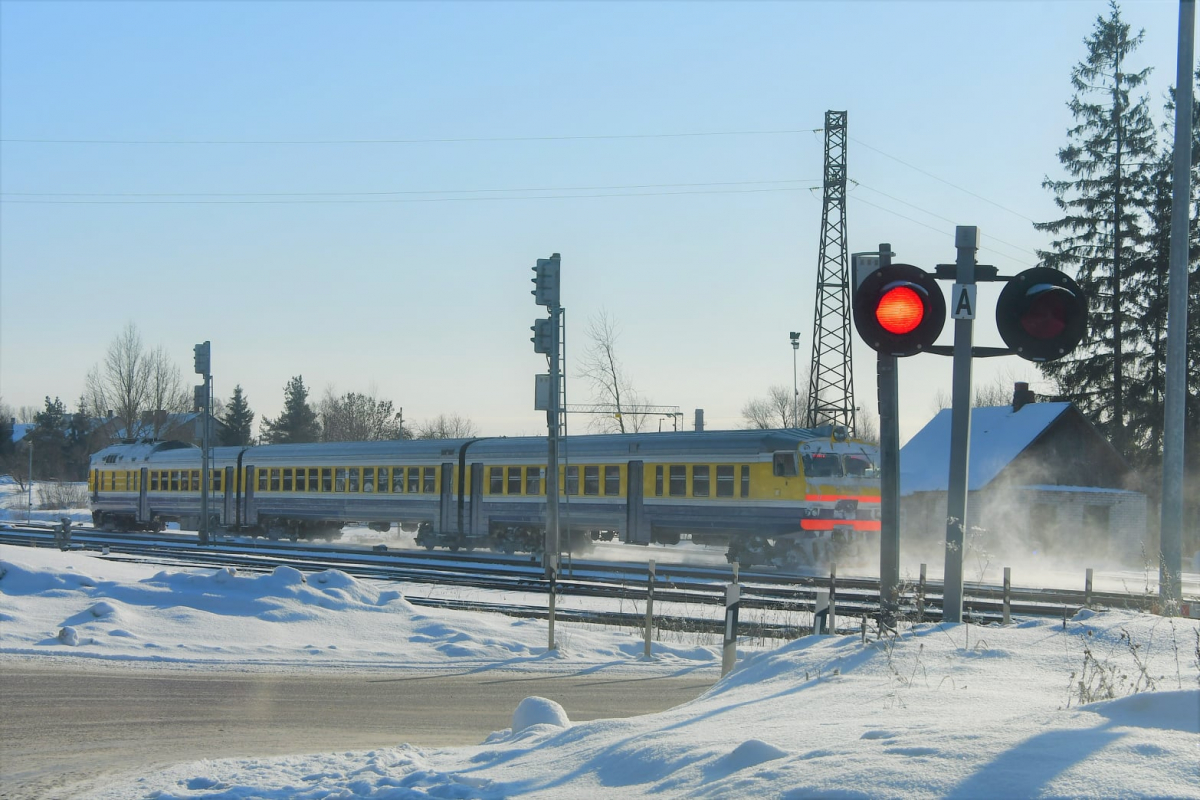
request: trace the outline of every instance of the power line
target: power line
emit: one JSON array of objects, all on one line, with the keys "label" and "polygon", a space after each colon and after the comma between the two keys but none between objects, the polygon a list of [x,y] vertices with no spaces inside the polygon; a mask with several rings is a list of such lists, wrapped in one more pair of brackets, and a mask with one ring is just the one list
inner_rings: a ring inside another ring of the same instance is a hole
[{"label": "power line", "polygon": [[512,142],[601,140],[675,138],[723,136],[751,136],[796,134],[809,132],[805,130],[745,130],[635,134],[613,134],[495,137],[456,137],[434,138],[277,140],[217,140],[125,139],[66,139],[44,138],[0,138],[0,143],[54,144],[147,145],[361,145]]},{"label": "power line", "polygon": [[330,199],[236,200],[165,200],[161,199],[143,200],[18,200],[0,199],[0,204],[113,205],[168,205],[203,204],[208,205],[231,204],[245,205],[262,204],[363,204],[420,203],[475,201],[547,200],[558,199],[670,196],[677,195],[724,194],[805,191],[808,187],[777,187],[646,192],[501,196],[454,197],[429,198]]},{"label": "power line", "polygon": [[500,188],[429,190],[413,190],[318,192],[198,192],[142,193],[42,192],[0,192],[0,196],[25,197],[91,197],[108,198],[141,197],[332,197],[420,195],[535,192],[623,190],[696,187],[762,185],[768,185],[803,182],[808,183],[818,179],[812,178],[786,179],[685,183],[646,184],[593,186]]}]

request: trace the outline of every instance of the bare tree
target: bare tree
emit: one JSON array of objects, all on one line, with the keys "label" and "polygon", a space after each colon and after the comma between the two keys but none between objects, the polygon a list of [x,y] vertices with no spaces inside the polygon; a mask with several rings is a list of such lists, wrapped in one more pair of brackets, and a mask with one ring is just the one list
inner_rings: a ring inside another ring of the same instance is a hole
[{"label": "bare tree", "polygon": [[468,419],[455,414],[448,415],[442,414],[433,419],[417,424],[415,431],[414,438],[419,439],[443,439],[470,438],[477,435],[474,424]]},{"label": "bare tree", "polygon": [[[974,394],[973,407],[977,408],[1009,405],[1012,401],[1015,383],[1020,382],[1031,383],[1037,381],[1028,377],[1023,377],[1019,371],[1009,368],[997,376],[989,383],[974,386]],[[940,390],[936,393],[933,403],[933,412],[952,407],[952,396],[946,390]]]},{"label": "bare tree", "polygon": [[855,437],[871,443],[879,444],[879,434],[878,415],[867,411],[863,409],[858,409],[855,414],[856,428],[853,434]]},{"label": "bare tree", "polygon": [[86,376],[83,401],[88,416],[104,418],[111,412],[121,423],[126,437],[157,436],[166,423],[165,414],[188,411],[192,404],[192,394],[184,383],[180,369],[170,358],[163,346],[148,352],[134,323],[130,321],[109,345],[103,362],[94,366]]},{"label": "bare tree", "polygon": [[370,441],[393,440],[402,438],[400,415],[394,408],[392,401],[378,400],[375,396],[376,390],[372,386],[366,395],[352,392],[341,396],[336,396],[332,387],[328,387],[317,411],[321,417],[324,441]]},{"label": "bare tree", "polygon": [[747,402],[741,411],[745,427],[752,429],[767,429],[799,427],[798,421],[806,411],[808,403],[806,390],[800,389],[798,398],[794,396],[793,391],[782,385],[771,386],[766,397],[753,399]]},{"label": "bare tree", "polygon": [[590,319],[585,334],[589,343],[582,360],[578,376],[591,384],[594,406],[607,412],[594,415],[588,426],[603,433],[616,433],[639,432],[648,425],[647,415],[636,410],[642,403],[616,354],[618,334],[616,322],[602,309],[598,314]]}]

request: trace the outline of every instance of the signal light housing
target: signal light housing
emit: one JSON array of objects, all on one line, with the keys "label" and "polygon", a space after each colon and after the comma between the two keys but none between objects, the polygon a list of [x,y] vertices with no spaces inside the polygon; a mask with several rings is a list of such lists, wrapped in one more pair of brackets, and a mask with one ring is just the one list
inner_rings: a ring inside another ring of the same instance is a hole
[{"label": "signal light housing", "polygon": [[536,288],[530,293],[534,295],[536,304],[551,308],[559,307],[560,291],[560,259],[557,253],[546,259],[538,259],[534,268],[535,276],[532,280]]},{"label": "signal light housing", "polygon": [[996,324],[1003,341],[1017,355],[1027,360],[1038,362],[1051,361],[1063,357],[1075,349],[1086,333],[1088,312],[1087,299],[1077,283],[1063,272],[1050,268],[1039,267],[1026,270],[1013,277],[1002,290],[996,306]]},{"label": "signal light housing", "polygon": [[910,356],[928,349],[941,333],[946,317],[945,299],[933,276],[915,266],[906,264],[890,264],[873,271],[864,278],[855,293],[853,303],[855,326],[863,340],[876,351],[892,356]]}]

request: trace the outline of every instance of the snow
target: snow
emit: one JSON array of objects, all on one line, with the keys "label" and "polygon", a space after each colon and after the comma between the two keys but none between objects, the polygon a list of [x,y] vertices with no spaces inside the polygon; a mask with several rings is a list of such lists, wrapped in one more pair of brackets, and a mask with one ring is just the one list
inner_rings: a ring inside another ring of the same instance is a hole
[{"label": "snow", "polygon": [[107,785],[89,796],[103,798],[578,798],[603,796],[680,798],[807,797],[1200,797],[1200,622],[1114,610],[1081,612],[1073,619],[1019,619],[1010,627],[903,623],[897,635],[863,641],[857,636],[814,636],[756,650],[740,646],[738,668],[718,682],[719,643],[655,644],[653,660],[643,660],[637,632],[559,622],[562,650],[546,653],[546,622],[479,613],[418,609],[405,599],[417,587],[360,580],[334,570],[304,574],[283,566],[268,574],[246,574],[230,569],[162,569],[83,553],[0,546],[0,665],[19,662],[159,662],[183,669],[266,669],[300,673],[318,669],[441,670],[477,663],[504,669],[565,674],[593,664],[644,676],[667,674],[683,662],[703,664],[715,686],[696,700],[662,713],[572,724],[569,709],[543,698],[528,697],[513,710],[512,726],[471,747],[430,749],[415,741],[370,751],[192,762]]}]

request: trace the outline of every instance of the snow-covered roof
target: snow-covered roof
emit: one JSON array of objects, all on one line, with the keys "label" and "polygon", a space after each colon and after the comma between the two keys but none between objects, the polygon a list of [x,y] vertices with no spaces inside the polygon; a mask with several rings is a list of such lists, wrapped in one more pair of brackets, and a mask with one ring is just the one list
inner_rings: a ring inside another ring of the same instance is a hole
[{"label": "snow-covered roof", "polygon": [[[972,409],[968,476],[968,490],[982,489],[992,480],[1071,406],[1066,402],[1031,403],[1014,412],[1010,405]],[[943,409],[900,450],[900,470],[901,496],[926,491],[946,491],[948,486],[951,433],[951,409]]]},{"label": "snow-covered roof", "polygon": [[13,426],[13,430],[12,439],[14,443],[22,440],[36,425],[29,423],[15,423]]}]

